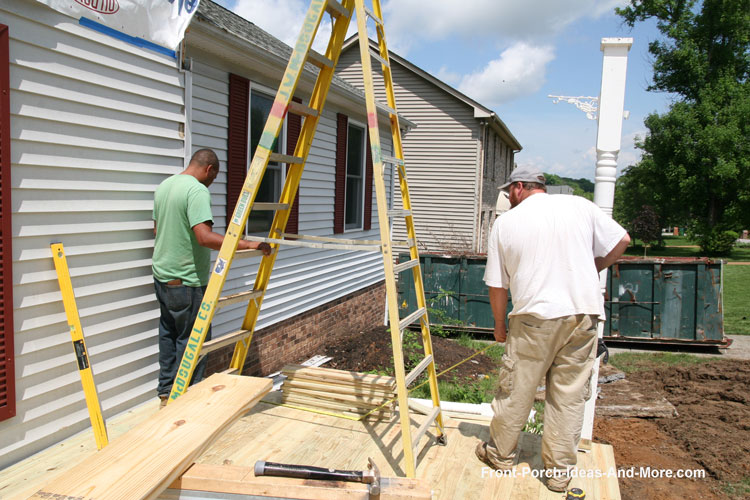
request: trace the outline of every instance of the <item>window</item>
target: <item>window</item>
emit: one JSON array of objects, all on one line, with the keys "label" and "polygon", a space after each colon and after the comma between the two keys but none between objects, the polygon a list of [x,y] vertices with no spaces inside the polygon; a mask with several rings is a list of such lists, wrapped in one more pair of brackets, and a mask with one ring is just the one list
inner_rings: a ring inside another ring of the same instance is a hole
[{"label": "window", "polygon": [[348,126],[347,141],[347,149],[345,203],[345,230],[361,229],[363,225],[364,199],[365,145],[365,129],[350,122]]},{"label": "window", "polygon": [[335,164],[335,185],[333,231],[335,235],[350,230],[362,229],[366,231],[371,229],[372,209],[373,167],[368,134],[365,127],[356,123],[351,123],[346,115],[339,113],[337,117],[336,155]]},{"label": "window", "polygon": [[[253,156],[259,142],[274,100],[272,96],[252,89],[250,95],[249,153]],[[259,188],[255,201],[273,203],[278,202],[281,192],[284,175],[280,164],[276,162],[269,162]],[[254,210],[250,213],[246,226],[246,234],[266,232],[270,229],[275,211],[266,211]],[[276,153],[282,152],[284,132],[283,128],[279,136],[272,149]]]},{"label": "window", "polygon": [[[229,74],[229,90],[227,170],[227,197],[226,218],[230,220],[246,177],[251,157],[255,151],[274,100],[271,92],[253,85],[252,89],[248,79],[234,74]],[[278,202],[285,176],[285,171],[278,163],[270,162],[260,186],[255,202]],[[301,129],[301,119],[298,115],[288,114],[280,135],[280,140],[274,146],[274,152],[283,152],[286,144],[286,154],[292,155]],[[273,220],[274,211],[252,210],[249,216],[246,228],[247,233],[259,233],[267,232]],[[287,233],[298,233],[299,197],[296,197],[286,228]]]}]

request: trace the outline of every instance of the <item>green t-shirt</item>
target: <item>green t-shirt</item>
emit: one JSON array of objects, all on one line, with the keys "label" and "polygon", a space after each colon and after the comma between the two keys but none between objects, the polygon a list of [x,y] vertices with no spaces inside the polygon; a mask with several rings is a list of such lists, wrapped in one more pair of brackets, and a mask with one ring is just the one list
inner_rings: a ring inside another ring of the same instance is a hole
[{"label": "green t-shirt", "polygon": [[153,219],[156,223],[156,234],[152,266],[154,278],[161,282],[167,282],[179,278],[186,286],[205,286],[208,282],[210,267],[210,249],[199,245],[191,227],[203,222],[213,223],[209,189],[190,174],[177,174],[166,179],[158,187],[155,193]]}]

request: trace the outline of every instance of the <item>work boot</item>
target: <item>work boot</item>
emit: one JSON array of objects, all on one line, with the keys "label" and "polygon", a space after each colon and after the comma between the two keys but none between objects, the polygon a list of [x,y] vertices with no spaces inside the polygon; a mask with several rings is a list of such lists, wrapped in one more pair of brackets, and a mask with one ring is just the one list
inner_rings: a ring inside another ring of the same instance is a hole
[{"label": "work boot", "polygon": [[488,451],[488,446],[493,446],[489,442],[480,441],[475,448],[475,453],[478,459],[493,469],[498,470],[511,470],[514,462],[513,458],[503,459],[496,459],[492,457],[491,451]]},{"label": "work boot", "polygon": [[167,404],[168,400],[168,395],[159,395],[160,402],[159,409],[160,409],[164,408]]},{"label": "work boot", "polygon": [[554,469],[545,469],[542,479],[543,484],[551,491],[556,492],[564,492],[566,491],[571,479],[566,470]]}]

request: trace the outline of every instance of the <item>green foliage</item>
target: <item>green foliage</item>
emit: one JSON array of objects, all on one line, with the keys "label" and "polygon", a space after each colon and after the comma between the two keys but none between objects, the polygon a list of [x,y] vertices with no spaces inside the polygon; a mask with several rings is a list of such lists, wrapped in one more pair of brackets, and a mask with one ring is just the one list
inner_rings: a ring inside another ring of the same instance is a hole
[{"label": "green foliage", "polygon": [[[463,333],[456,339],[456,343],[462,346],[467,347],[476,351],[479,351],[487,347],[488,342],[478,341],[472,338],[467,333]],[[494,343],[493,340],[493,345],[484,352],[485,355],[496,361],[500,361],[505,350],[504,344]]]},{"label": "green foliage", "polygon": [[[438,384],[438,389],[441,400],[446,401],[470,403],[477,404],[482,403],[491,402],[494,396],[497,375],[491,375],[477,381],[468,382],[464,380],[450,379],[439,379]],[[427,399],[431,398],[428,384],[416,388],[408,395],[411,397]]]},{"label": "green foliage", "polygon": [[431,298],[427,302],[427,308],[430,325],[430,333],[436,336],[445,338],[449,336],[450,330],[450,326],[464,326],[465,323],[451,316],[440,307],[441,302],[444,302],[455,297],[455,292],[446,290],[441,287],[437,295]]},{"label": "green foliage", "polygon": [[731,253],[739,236],[737,232],[731,231],[722,231],[717,229],[713,229],[698,237],[697,239],[704,254],[711,256],[725,256]]},{"label": "green foliage", "polygon": [[541,435],[543,434],[544,422],[544,414],[545,402],[534,402],[534,408],[536,411],[533,422],[527,422],[522,430],[525,432]]},{"label": "green foliage", "polygon": [[750,477],[744,477],[741,481],[737,482],[724,482],[722,488],[724,493],[730,498],[735,499],[733,498],[744,499],[750,497]]},{"label": "green foliage", "polygon": [[562,177],[555,174],[544,173],[546,180],[546,185],[551,186],[566,185],[573,188],[573,195],[580,196],[593,201],[594,186],[593,182],[585,178],[575,179],[566,177]]},{"label": "green foliage", "polygon": [[654,75],[649,90],[672,92],[677,97],[667,113],[649,115],[645,121],[649,134],[636,144],[644,152],[641,162],[626,169],[619,182],[615,203],[615,218],[622,223],[632,221],[642,204],[653,205],[662,222],[681,226],[689,221],[697,234],[707,234],[710,228],[739,229],[750,226],[750,119],[750,84],[748,78],[750,67],[750,0],[719,0],[699,2],[692,0],[631,0],[630,5],[617,11],[629,26],[654,18],[664,39],[652,42],[648,48],[654,59]]}]

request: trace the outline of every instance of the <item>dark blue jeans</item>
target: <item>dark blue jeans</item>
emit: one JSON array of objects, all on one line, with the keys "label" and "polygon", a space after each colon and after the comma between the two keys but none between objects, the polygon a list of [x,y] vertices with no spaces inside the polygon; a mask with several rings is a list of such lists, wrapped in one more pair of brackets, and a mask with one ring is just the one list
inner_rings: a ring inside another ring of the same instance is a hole
[{"label": "dark blue jeans", "polygon": [[[177,371],[187,344],[206,289],[206,287],[192,287],[180,285],[170,285],[154,280],[156,296],[160,306],[161,314],[159,325],[159,375],[157,391],[158,396],[166,396],[170,394]],[[191,381],[191,385],[202,380],[208,356],[204,356],[195,369]],[[209,326],[205,341],[211,339],[211,330]]]}]

